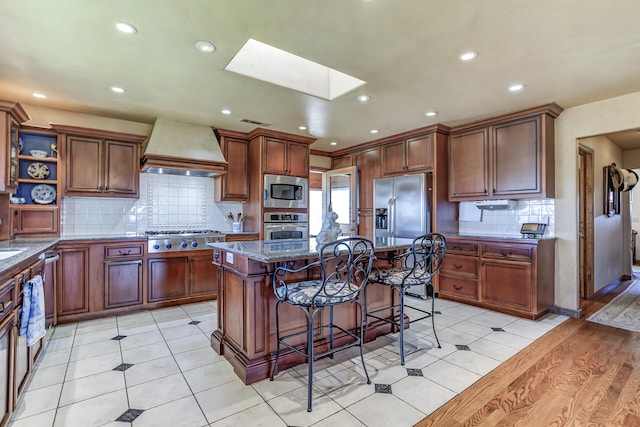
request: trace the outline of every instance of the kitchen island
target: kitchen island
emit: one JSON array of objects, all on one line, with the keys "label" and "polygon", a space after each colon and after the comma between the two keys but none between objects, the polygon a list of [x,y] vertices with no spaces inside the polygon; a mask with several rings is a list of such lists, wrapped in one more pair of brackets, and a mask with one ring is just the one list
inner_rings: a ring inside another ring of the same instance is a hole
[{"label": "kitchen island", "polygon": [[[319,259],[315,239],[299,240],[231,242],[208,243],[214,250],[213,261],[218,267],[218,327],[211,335],[211,345],[217,353],[223,355],[233,366],[236,373],[247,385],[268,377],[275,359],[276,339],[275,309],[276,301],[272,285],[272,273],[280,264],[295,269]],[[284,304],[280,310],[281,335],[306,329],[306,318],[299,308]],[[374,309],[391,306],[395,297],[391,288],[377,284],[369,284],[367,289],[368,307]],[[377,258],[387,258],[411,246],[412,239],[384,238],[373,241]],[[359,310],[353,304],[345,304],[335,308],[333,321],[348,330],[356,330]],[[370,341],[381,335],[392,332],[391,325],[378,321],[369,324],[365,340]],[[291,351],[282,351],[278,364],[280,370],[305,362],[301,356]],[[286,280],[306,280],[310,278],[306,272],[285,276]],[[316,345],[327,345],[327,337],[318,335],[316,339]],[[318,318],[320,322],[326,325],[329,309]],[[338,336],[336,340],[336,346],[347,340],[347,336]],[[319,278],[320,270],[311,270],[311,274]],[[299,344],[304,345],[306,338],[302,334]],[[386,261],[376,260],[375,263],[386,265]]]}]

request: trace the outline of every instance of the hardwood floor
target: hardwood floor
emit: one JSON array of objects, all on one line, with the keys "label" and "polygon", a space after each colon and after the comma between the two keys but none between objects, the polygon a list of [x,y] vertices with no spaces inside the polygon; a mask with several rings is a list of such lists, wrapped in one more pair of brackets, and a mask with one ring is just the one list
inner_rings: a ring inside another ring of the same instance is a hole
[{"label": "hardwood floor", "polygon": [[614,289],[606,289],[592,300],[580,301],[584,316],[580,319],[570,319],[539,339],[420,422],[416,427],[439,426],[612,426],[640,426],[640,334],[585,321],[587,317],[602,307],[628,286],[632,281],[625,281]]}]

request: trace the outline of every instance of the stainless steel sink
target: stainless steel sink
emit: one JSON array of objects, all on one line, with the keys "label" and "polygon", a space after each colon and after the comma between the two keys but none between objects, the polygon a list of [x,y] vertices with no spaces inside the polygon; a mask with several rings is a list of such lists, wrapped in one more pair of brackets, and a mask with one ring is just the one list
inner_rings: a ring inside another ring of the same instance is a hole
[{"label": "stainless steel sink", "polygon": [[25,249],[0,249],[0,260],[3,260],[20,254],[21,253],[25,251]]}]

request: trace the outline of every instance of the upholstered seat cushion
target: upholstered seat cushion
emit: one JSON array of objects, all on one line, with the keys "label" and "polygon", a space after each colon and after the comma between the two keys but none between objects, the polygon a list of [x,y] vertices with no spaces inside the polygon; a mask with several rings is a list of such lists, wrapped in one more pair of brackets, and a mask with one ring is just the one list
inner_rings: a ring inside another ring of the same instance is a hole
[{"label": "upholstered seat cushion", "polygon": [[[348,284],[341,282],[329,281],[324,288],[322,288],[323,283],[320,279],[294,283],[276,288],[276,296],[281,300],[285,300],[295,305],[314,306],[319,306],[332,305],[350,301],[357,297],[357,286]],[[320,288],[322,289],[318,295],[313,298]]]},{"label": "upholstered seat cushion", "polygon": [[392,269],[388,269],[373,271],[369,277],[369,282],[374,282],[383,283],[392,286],[411,286],[424,284],[429,282],[431,278],[431,274],[421,269],[417,269],[412,272],[411,269],[399,268],[394,268]]}]

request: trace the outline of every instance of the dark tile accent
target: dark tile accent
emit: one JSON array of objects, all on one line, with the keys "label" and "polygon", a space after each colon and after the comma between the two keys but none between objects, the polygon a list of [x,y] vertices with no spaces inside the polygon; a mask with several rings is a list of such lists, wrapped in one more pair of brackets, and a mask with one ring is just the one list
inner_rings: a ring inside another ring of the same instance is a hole
[{"label": "dark tile accent", "polygon": [[144,410],[136,409],[128,409],[115,420],[115,421],[120,422],[132,422],[140,415],[144,412]]},{"label": "dark tile accent", "polygon": [[188,323],[191,325],[196,325],[202,322],[200,321],[194,320]]},{"label": "dark tile accent", "polygon": [[470,351],[470,348],[466,345],[455,345],[458,350],[461,350]]},{"label": "dark tile accent", "polygon": [[123,339],[127,337],[123,335],[118,335],[110,339],[113,340],[118,340],[118,341]]},{"label": "dark tile accent", "polygon": [[420,369],[407,368],[407,374],[410,376],[423,376],[423,371]]},{"label": "dark tile accent", "polygon": [[505,332],[504,329],[503,329],[500,327],[493,327],[491,328],[493,331],[500,332]]},{"label": "dark tile accent", "polygon": [[135,364],[123,363],[112,369],[115,371],[120,371],[124,372],[125,371],[134,365]]},{"label": "dark tile accent", "polygon": [[385,384],[375,384],[375,392],[377,393],[381,393],[392,394],[391,385]]},{"label": "dark tile accent", "polygon": [[434,311],[434,314],[442,314],[441,311]]}]

